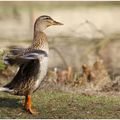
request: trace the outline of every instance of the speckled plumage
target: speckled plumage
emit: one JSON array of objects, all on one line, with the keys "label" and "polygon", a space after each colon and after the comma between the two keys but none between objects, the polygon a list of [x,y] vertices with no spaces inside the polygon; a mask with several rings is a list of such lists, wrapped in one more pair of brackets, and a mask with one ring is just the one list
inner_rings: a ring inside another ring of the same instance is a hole
[{"label": "speckled plumage", "polygon": [[[37,32],[34,37],[32,45],[29,48],[25,49],[24,49],[19,53],[17,55],[11,56],[8,55],[8,62],[13,62],[17,64],[19,63],[20,68],[19,69],[19,70],[11,82],[4,86],[5,87],[11,89],[9,90],[14,90],[10,93],[16,95],[26,95],[30,94],[36,90],[39,87],[40,83],[44,78],[47,72],[48,58],[49,50],[47,41],[47,37],[46,37],[45,33],[41,32]],[[34,50],[36,54],[38,50],[39,52],[39,58],[35,59],[25,59],[25,55],[27,55],[33,53],[34,53]],[[38,81],[40,81],[38,85],[36,85],[37,80]],[[44,69],[43,66],[45,67],[45,71]],[[44,70],[44,72],[45,73],[41,72]]]},{"label": "speckled plumage", "polygon": [[30,95],[39,88],[41,81],[45,79],[44,78],[47,72],[48,64],[49,49],[48,44],[47,37],[45,33],[43,31],[48,27],[52,25],[62,25],[61,23],[54,21],[51,17],[44,15],[39,17],[38,17],[34,25],[34,34],[33,41],[30,47],[26,48],[27,49],[21,48],[16,48],[11,50],[9,56],[8,54],[5,58],[4,56],[5,63],[12,65],[18,65],[19,67],[19,69],[12,81],[6,85],[2,87],[0,87],[0,91],[8,92],[15,95],[25,96],[26,97],[25,102],[25,109],[31,113],[34,113],[31,108],[31,97]]}]

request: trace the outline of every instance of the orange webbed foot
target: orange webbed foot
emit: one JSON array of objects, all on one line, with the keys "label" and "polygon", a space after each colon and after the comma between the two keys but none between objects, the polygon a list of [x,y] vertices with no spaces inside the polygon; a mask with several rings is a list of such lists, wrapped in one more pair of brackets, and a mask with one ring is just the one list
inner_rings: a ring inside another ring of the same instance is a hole
[{"label": "orange webbed foot", "polygon": [[29,94],[27,97],[26,95],[25,104],[25,110],[31,114],[35,114],[34,115],[39,113],[37,111],[32,109],[31,106],[31,96]]},{"label": "orange webbed foot", "polygon": [[35,115],[39,113],[34,109],[30,108],[29,108],[25,108],[27,112],[30,112],[28,113]]}]

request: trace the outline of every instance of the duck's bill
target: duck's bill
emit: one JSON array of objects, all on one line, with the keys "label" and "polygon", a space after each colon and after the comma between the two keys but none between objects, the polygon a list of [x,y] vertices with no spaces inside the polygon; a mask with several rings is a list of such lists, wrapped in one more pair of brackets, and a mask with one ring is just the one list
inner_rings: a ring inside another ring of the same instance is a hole
[{"label": "duck's bill", "polygon": [[62,25],[64,24],[56,21],[53,21],[53,25]]}]

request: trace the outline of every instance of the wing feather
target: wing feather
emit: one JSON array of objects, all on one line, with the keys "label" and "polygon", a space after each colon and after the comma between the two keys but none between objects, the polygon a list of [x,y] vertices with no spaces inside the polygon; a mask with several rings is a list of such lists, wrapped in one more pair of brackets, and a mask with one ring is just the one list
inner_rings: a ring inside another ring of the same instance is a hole
[{"label": "wing feather", "polygon": [[14,54],[8,55],[4,57],[4,60],[6,64],[15,65],[20,65],[27,62],[31,60],[39,59],[45,56],[47,56],[47,53],[45,51],[41,50],[31,50],[33,51],[29,51],[21,54]]}]

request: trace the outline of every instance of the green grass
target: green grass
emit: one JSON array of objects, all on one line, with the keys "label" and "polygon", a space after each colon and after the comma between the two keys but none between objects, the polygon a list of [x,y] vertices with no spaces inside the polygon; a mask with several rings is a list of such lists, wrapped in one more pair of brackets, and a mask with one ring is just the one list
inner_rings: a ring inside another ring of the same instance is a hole
[{"label": "green grass", "polygon": [[4,63],[0,60],[0,70],[4,70],[6,66],[4,65],[6,64],[2,64]]},{"label": "green grass", "polygon": [[10,95],[6,93],[0,93],[0,118],[74,118],[99,118],[120,118],[120,98],[110,98],[104,97],[90,96],[78,95],[69,93],[57,92],[51,92],[37,91],[33,96],[33,104],[34,108],[36,108],[39,113],[36,115],[31,115],[27,113],[26,112],[22,106],[22,100],[23,98],[15,96]]}]

